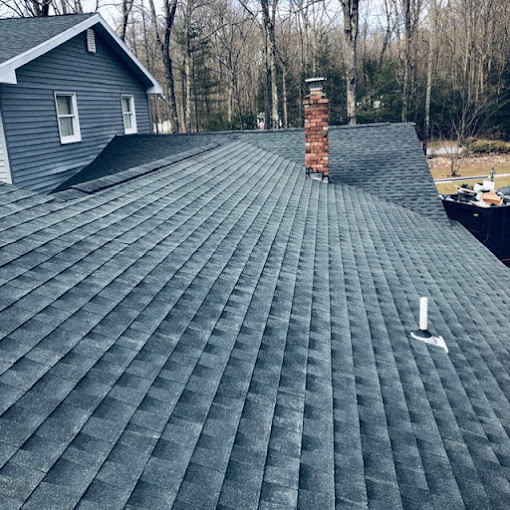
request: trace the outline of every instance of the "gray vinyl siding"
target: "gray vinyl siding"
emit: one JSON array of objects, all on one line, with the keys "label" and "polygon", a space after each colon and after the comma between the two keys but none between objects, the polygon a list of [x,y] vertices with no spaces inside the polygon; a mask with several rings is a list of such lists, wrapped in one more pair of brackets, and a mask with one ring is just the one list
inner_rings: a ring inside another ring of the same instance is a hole
[{"label": "gray vinyl siding", "polygon": [[[1,85],[0,94],[4,116],[4,126],[13,182],[20,187],[42,192],[50,191],[92,161],[115,135],[124,135],[121,103],[121,94],[134,95],[138,133],[150,133],[148,102],[145,86],[117,57],[96,32],[97,53],[91,54],[86,51],[85,33],[81,33],[66,43],[17,70],[18,85]],[[68,92],[76,94],[82,141],[68,144],[61,144],[59,134],[54,96],[54,92]]]}]

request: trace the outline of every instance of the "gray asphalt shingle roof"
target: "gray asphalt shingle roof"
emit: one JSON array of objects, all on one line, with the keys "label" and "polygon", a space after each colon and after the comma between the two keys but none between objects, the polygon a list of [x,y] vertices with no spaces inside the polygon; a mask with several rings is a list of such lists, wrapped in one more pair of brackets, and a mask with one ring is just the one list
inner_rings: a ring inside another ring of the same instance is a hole
[{"label": "gray asphalt shingle roof", "polygon": [[[165,509],[379,509],[507,508],[510,504],[509,276],[506,268],[457,223],[435,221],[354,185],[322,183],[305,178],[303,166],[243,140],[212,146],[150,166],[136,179],[132,170],[113,178],[62,194],[42,196],[0,184],[0,508]],[[431,298],[431,329],[445,337],[451,353],[410,339],[409,332],[416,328],[418,298],[424,294]]]},{"label": "gray asphalt shingle roof", "polygon": [[410,123],[365,125],[342,127],[331,135],[330,182],[342,182],[361,187],[372,193],[385,198],[428,217],[437,219],[444,218],[445,213],[416,134],[414,125]]},{"label": "gray asphalt shingle roof", "polygon": [[[400,124],[373,124],[354,126],[331,126],[329,133],[330,159],[330,182],[340,182],[360,186],[376,195],[437,220],[446,220],[446,215],[418,140],[413,123]],[[304,130],[298,129],[272,131],[253,131],[168,135],[143,135],[115,138],[94,162],[57,188],[61,190],[78,183],[120,171],[164,157],[212,143],[221,144],[236,140],[244,140],[304,166]]]},{"label": "gray asphalt shingle roof", "polygon": [[77,14],[71,15],[53,16],[42,18],[18,18],[0,19],[0,64],[1,64],[41,44],[90,17],[95,13],[89,13],[87,14]]}]

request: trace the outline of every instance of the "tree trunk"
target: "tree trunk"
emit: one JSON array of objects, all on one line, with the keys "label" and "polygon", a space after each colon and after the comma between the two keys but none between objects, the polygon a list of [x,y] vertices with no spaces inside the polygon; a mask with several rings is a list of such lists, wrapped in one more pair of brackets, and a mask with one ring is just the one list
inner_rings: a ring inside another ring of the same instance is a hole
[{"label": "tree trunk", "polygon": [[410,95],[411,67],[411,45],[412,39],[411,8],[411,0],[403,0],[404,30],[404,48],[403,71],[402,96],[402,107],[401,118],[402,122],[407,122],[409,113]]},{"label": "tree trunk", "polygon": [[380,52],[379,61],[379,66],[381,67],[383,63],[385,54],[388,47],[390,43],[392,34],[391,19],[391,7],[388,3],[388,0],[384,0],[384,7],[386,19],[386,27],[382,47]]},{"label": "tree trunk", "polygon": [[283,126],[286,130],[288,127],[288,113],[287,84],[286,85],[287,78],[287,69],[285,65],[286,64],[282,64],[282,90],[283,112]]},{"label": "tree trunk", "polygon": [[[147,26],[146,11],[144,3],[144,0],[141,0],[141,15],[142,23],[143,43],[145,50],[145,64],[146,68],[152,71],[154,67],[152,47],[150,47]],[[158,96],[150,95],[149,98],[149,113],[151,121],[151,133],[159,133],[159,127],[158,102]]]},{"label": "tree trunk", "polygon": [[271,105],[272,109],[271,114],[271,125],[272,129],[278,129],[280,125],[278,106],[279,101],[277,85],[277,77],[274,47],[273,43],[270,53],[270,60],[271,82]]},{"label": "tree trunk", "polygon": [[430,111],[433,74],[433,70],[434,56],[436,44],[436,0],[430,0],[430,9],[429,13],[430,23],[430,32],[427,69],[427,79],[426,92],[425,111],[424,134],[423,148],[424,154],[427,155],[428,142],[430,141],[431,135]]},{"label": "tree trunk", "polygon": [[125,41],[127,29],[129,18],[133,5],[133,0],[122,0],[122,15],[120,31],[120,37],[122,41]]},{"label": "tree trunk", "polygon": [[173,62],[169,54],[168,49],[166,49],[163,55],[163,59],[165,74],[166,81],[168,90],[168,99],[170,115],[171,128],[171,132],[179,132],[179,121],[177,111],[177,106],[175,96],[175,87],[173,75]]},{"label": "tree trunk", "polygon": [[301,8],[301,16],[303,27],[303,38],[302,42],[303,48],[303,57],[302,55],[303,63],[303,71],[308,74],[310,67],[310,59],[311,61],[310,52],[309,30],[308,9],[308,2],[306,6]]},{"label": "tree trunk", "polygon": [[347,118],[349,126],[357,124],[356,113],[357,87],[357,45],[359,25],[359,0],[341,0],[344,17],[344,31],[345,53],[344,57],[346,65],[346,79],[347,101]]},{"label": "tree trunk", "polygon": [[181,100],[179,105],[178,103],[179,118],[181,119],[180,126],[180,132],[186,132],[185,112],[186,96],[186,74],[185,70],[186,64],[186,53],[184,50],[182,57],[182,62],[180,70],[180,84]]},{"label": "tree trunk", "polygon": [[182,101],[183,105],[183,116],[184,132],[191,132],[192,116],[192,104],[193,100],[192,81],[193,50],[192,45],[192,36],[191,32],[193,12],[195,8],[194,0],[187,0],[185,5],[184,22],[185,37],[183,67],[183,97]]},{"label": "tree trunk", "polygon": [[264,34],[268,45],[267,56],[268,71],[270,76],[271,94],[271,116],[270,127],[273,129],[279,129],[278,96],[276,62],[276,43],[274,21],[274,16],[277,0],[273,0],[273,20],[271,16],[270,17],[268,0],[261,0],[261,3],[263,15]]},{"label": "tree trunk", "polygon": [[271,125],[270,112],[270,75],[269,54],[268,41],[265,33],[264,32],[265,40],[265,61],[264,94],[264,130],[270,129]]},{"label": "tree trunk", "polygon": [[232,124],[233,116],[233,102],[234,90],[232,82],[232,80],[229,80],[229,85],[227,89],[227,120],[230,126]]},{"label": "tree trunk", "polygon": [[192,64],[192,58],[193,58],[190,45],[188,45],[187,50],[187,54],[185,64],[185,74],[186,78],[185,87],[186,89],[184,114],[185,128],[185,132],[191,132],[192,106],[192,74],[191,70]]},{"label": "tree trunk", "polygon": [[177,5],[177,0],[165,0],[165,24],[163,37],[161,37],[158,27],[157,17],[154,4],[154,0],[149,0],[152,18],[153,29],[161,54],[164,66],[165,79],[167,87],[169,112],[170,116],[171,132],[179,132],[179,122],[175,97],[175,87],[173,75],[173,63],[170,52],[170,41]]},{"label": "tree trunk", "polygon": [[[195,120],[195,128],[196,132],[200,132],[199,114],[197,88],[198,87],[194,86],[193,89],[194,104]],[[195,78],[196,78],[195,60],[193,60],[192,70],[193,78],[193,83],[195,84],[196,82]]]}]

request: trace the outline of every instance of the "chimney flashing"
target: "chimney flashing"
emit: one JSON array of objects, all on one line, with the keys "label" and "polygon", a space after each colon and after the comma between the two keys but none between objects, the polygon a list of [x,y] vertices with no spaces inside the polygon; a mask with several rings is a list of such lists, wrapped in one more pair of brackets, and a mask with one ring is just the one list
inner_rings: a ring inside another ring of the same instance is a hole
[{"label": "chimney flashing", "polygon": [[305,81],[309,86],[309,88],[310,92],[315,91],[323,91],[324,89],[324,85],[327,80],[327,78],[323,77],[318,77],[314,78],[310,78],[305,80]]}]

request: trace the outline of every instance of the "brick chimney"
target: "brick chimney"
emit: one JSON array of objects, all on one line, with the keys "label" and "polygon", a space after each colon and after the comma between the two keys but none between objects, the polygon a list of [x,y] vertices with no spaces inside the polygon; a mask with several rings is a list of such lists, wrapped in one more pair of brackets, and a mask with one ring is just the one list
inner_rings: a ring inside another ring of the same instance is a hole
[{"label": "brick chimney", "polygon": [[324,90],[324,83],[327,78],[313,78],[305,80],[309,85],[309,94],[304,101],[304,118],[306,162],[307,172],[322,173],[323,177],[328,177],[329,157],[328,126],[329,122],[329,99],[327,99]]}]

